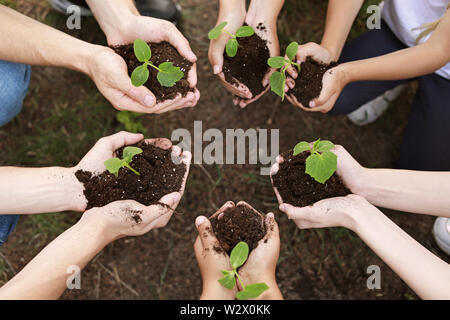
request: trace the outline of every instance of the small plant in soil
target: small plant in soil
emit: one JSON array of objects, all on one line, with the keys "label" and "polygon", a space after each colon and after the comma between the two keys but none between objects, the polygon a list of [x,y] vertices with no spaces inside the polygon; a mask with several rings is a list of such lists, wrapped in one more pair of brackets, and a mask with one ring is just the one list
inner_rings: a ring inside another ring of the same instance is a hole
[{"label": "small plant in soil", "polygon": [[272,68],[281,70],[273,72],[270,78],[271,91],[272,91],[282,98],[284,100],[285,93],[286,75],[286,71],[289,66],[294,65],[300,72],[300,65],[293,61],[296,55],[298,48],[298,42],[291,42],[286,49],[286,54],[287,58],[279,56],[272,57],[268,59],[267,64]]},{"label": "small plant in soil", "polygon": [[130,164],[134,156],[143,152],[143,150],[137,147],[129,146],[124,148],[123,153],[123,158],[121,159],[114,157],[109,159],[104,162],[106,169],[112,174],[114,174],[117,178],[120,168],[126,167],[127,168],[140,177],[140,173],[131,167]]},{"label": "small plant in soil", "polygon": [[229,57],[235,57],[237,53],[239,45],[237,38],[241,38],[248,37],[252,36],[254,33],[254,29],[250,26],[243,26],[239,27],[234,35],[225,29],[225,26],[229,23],[226,21],[216,26],[216,27],[209,31],[208,36],[210,40],[218,39],[222,32],[227,34],[231,37],[226,44],[226,52]]},{"label": "small plant in soil", "polygon": [[324,140],[319,139],[313,143],[311,148],[310,143],[303,141],[299,143],[294,147],[293,154],[295,156],[303,152],[308,151],[311,153],[306,159],[306,171],[304,171],[318,182],[323,184],[334,174],[337,168],[337,156],[333,152],[329,151],[334,148],[334,144],[330,141]]},{"label": "small plant in soil", "polygon": [[173,87],[182,77],[183,79],[184,74],[179,67],[174,66],[172,62],[167,61],[162,63],[157,66],[150,61],[152,54],[151,50],[147,43],[141,39],[135,39],[133,47],[135,56],[142,64],[134,69],[131,75],[131,81],[134,86],[138,87],[144,85],[148,80],[150,72],[149,73],[148,66],[158,70],[157,79],[160,84],[165,87]]},{"label": "small plant in soil", "polygon": [[230,263],[233,269],[231,270],[221,270],[224,277],[217,281],[221,284],[221,285],[230,290],[234,288],[236,284],[236,277],[239,282],[243,290],[236,293],[236,298],[240,300],[244,300],[257,298],[265,291],[270,288],[264,283],[258,283],[246,285],[243,282],[237,271],[237,269],[243,265],[246,261],[248,257],[249,253],[249,248],[246,242],[241,241],[235,246],[231,252],[230,257]]}]

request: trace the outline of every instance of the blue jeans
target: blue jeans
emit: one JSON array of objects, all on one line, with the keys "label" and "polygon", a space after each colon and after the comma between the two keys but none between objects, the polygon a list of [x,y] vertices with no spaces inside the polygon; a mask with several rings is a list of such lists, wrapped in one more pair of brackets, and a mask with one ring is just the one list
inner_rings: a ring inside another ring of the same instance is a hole
[{"label": "blue jeans", "polygon": [[[399,156],[395,167],[402,169],[428,171],[450,171],[450,149],[447,141],[450,136],[450,80],[433,73],[418,78],[394,81],[363,81],[350,83],[343,90],[334,107],[329,114],[334,115],[348,114],[385,92],[398,86],[418,79],[419,86],[413,101],[407,127],[404,134]],[[371,58],[404,49],[405,45],[397,39],[388,26],[383,20],[381,29],[368,31],[344,47],[339,63]]]},{"label": "blue jeans", "polygon": [[[4,61],[0,60],[0,127],[10,121],[21,111],[24,99],[29,85],[31,72],[30,66],[21,64]],[[19,215],[0,215],[0,246],[3,244],[16,225],[19,218]]]}]

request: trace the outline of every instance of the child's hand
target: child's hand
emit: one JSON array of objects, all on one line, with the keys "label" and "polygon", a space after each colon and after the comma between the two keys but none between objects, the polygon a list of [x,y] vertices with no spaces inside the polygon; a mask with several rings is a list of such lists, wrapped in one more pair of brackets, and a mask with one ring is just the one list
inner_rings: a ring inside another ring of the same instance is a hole
[{"label": "child's hand", "polygon": [[[216,299],[230,300],[234,299],[237,291],[237,285],[231,290],[225,288],[217,281],[223,277],[221,270],[231,270],[232,268],[229,261],[229,257],[221,248],[220,244],[215,236],[209,219],[203,216],[198,216],[195,223],[199,233],[194,245],[195,255],[202,275],[203,289],[201,299],[211,300]],[[217,211],[217,213],[223,212],[228,208],[234,206],[233,202],[228,202]]]},{"label": "child's hand", "polygon": [[[363,181],[368,180],[364,178],[367,175],[368,169],[360,165],[348,152],[345,148],[340,145],[335,145],[335,149],[330,150],[337,155],[337,168],[336,173],[340,178],[346,186],[352,193],[362,195],[366,186],[365,186]],[[276,163],[271,166],[270,176],[274,192],[280,205],[284,203],[282,198],[276,187],[274,187],[273,182],[273,176],[277,174],[280,168],[280,165],[284,162],[284,158],[280,155],[276,159]]]},{"label": "child's hand", "polygon": [[281,299],[283,298],[277,284],[275,274],[277,262],[279,257],[280,245],[279,229],[274,217],[273,213],[268,213],[265,218],[265,222],[267,233],[265,237],[258,242],[258,246],[252,250],[246,262],[239,270],[239,274],[245,284],[265,283],[269,286],[269,290],[265,291],[258,299]]}]

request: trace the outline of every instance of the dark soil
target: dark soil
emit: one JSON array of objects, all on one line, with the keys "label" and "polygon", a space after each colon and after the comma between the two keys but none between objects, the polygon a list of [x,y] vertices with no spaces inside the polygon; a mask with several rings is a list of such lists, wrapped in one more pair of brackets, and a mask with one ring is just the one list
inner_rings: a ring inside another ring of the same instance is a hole
[{"label": "dark soil", "polygon": [[284,162],[280,166],[278,173],[273,178],[273,184],[278,190],[284,202],[299,207],[303,207],[311,205],[318,201],[328,198],[344,196],[351,193],[336,174],[335,172],[332,177],[323,184],[316,181],[310,176],[305,173],[306,166],[305,162],[310,153],[304,152],[294,157],[292,151],[283,153]]},{"label": "dark soil", "polygon": [[236,56],[232,58],[228,57],[226,53],[224,53],[224,58],[223,71],[227,82],[234,84],[236,84],[237,80],[247,86],[254,97],[260,94],[264,89],[262,82],[263,79],[268,70],[267,60],[270,58],[270,54],[265,40],[264,40],[255,33],[252,36],[243,38],[238,38],[239,46]]},{"label": "dark soil", "polygon": [[[228,254],[230,254],[235,245],[241,241],[245,242],[248,244],[250,251],[257,246],[259,240],[263,238],[266,233],[266,229],[263,218],[258,212],[247,206],[243,205],[240,205],[235,207],[229,208],[222,214],[219,220],[219,215],[215,216],[210,219],[213,230],[223,250]],[[220,251],[219,247],[214,250]]]},{"label": "dark soil", "polygon": [[[144,84],[155,96],[158,103],[167,100],[174,99],[179,92],[184,97],[189,92],[194,92],[194,89],[190,87],[187,77],[192,64],[191,62],[182,57],[174,47],[169,42],[162,42],[160,43],[148,43],[151,49],[152,55],[150,61],[157,66],[162,63],[167,61],[171,62],[178,67],[184,72],[184,77],[172,87],[165,87],[160,84],[156,78],[158,72],[155,68],[149,67],[148,68],[150,72],[149,80]],[[116,53],[123,57],[127,64],[128,72],[130,76],[134,69],[141,64],[134,55],[133,44],[116,46],[112,48]]]},{"label": "dark soil", "polygon": [[[79,170],[75,173],[78,180],[84,184],[84,194],[88,202],[87,209],[94,207],[101,207],[113,201],[130,199],[138,202],[146,206],[157,203],[164,195],[179,191],[181,188],[186,168],[184,163],[174,164],[171,158],[171,149],[165,150],[143,142],[139,142],[136,146],[142,149],[143,153],[134,156],[130,165],[141,174],[139,176],[125,168],[121,168],[117,177],[107,171],[95,176],[90,172]],[[118,157],[122,157],[123,148],[117,150]]]},{"label": "dark soil", "polygon": [[321,64],[308,57],[306,61],[301,64],[301,68],[298,76],[295,80],[295,87],[288,92],[289,95],[293,94],[301,104],[305,107],[309,107],[310,101],[316,98],[320,95],[322,88],[322,79],[325,72],[330,69],[338,65],[336,62],[332,62],[328,65]]}]

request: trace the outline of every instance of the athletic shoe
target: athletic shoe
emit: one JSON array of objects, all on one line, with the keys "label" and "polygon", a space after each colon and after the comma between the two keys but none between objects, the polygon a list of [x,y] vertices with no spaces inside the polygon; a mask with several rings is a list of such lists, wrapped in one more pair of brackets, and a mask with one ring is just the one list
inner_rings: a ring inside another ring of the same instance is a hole
[{"label": "athletic shoe", "polygon": [[434,224],[433,231],[433,235],[436,242],[440,249],[448,255],[450,255],[450,219],[448,218],[438,217],[440,218],[437,218]]},{"label": "athletic shoe", "polygon": [[400,94],[408,85],[404,84],[398,86],[391,90],[387,91],[383,94],[361,106],[361,107],[346,116],[355,124],[361,126],[369,124],[373,122],[379,118],[387,109],[390,103],[397,98]]}]

